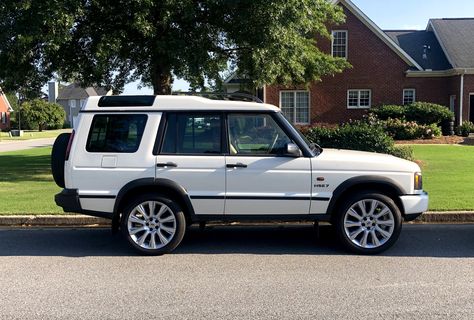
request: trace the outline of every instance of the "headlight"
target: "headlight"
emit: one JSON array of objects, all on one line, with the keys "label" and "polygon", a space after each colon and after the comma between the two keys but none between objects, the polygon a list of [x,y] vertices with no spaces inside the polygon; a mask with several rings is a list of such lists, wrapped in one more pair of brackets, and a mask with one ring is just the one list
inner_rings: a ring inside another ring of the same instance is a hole
[{"label": "headlight", "polygon": [[416,172],[414,175],[414,189],[417,190],[421,190],[423,189],[422,184],[422,174],[420,172]]}]

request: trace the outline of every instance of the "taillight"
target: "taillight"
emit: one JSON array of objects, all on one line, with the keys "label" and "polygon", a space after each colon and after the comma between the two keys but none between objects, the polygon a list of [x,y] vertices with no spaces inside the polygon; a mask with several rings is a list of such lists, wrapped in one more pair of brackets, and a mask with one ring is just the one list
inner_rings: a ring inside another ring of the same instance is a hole
[{"label": "taillight", "polygon": [[70,153],[72,144],[74,138],[75,132],[75,130],[73,130],[69,138],[69,139],[66,151],[65,158],[65,160],[66,162],[69,158]]}]

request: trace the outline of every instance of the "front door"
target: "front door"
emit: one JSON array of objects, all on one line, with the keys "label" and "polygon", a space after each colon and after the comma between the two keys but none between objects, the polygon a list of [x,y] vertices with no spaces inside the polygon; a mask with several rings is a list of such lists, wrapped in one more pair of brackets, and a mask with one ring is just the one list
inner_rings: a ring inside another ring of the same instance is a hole
[{"label": "front door", "polygon": [[229,143],[229,154],[226,158],[226,192],[225,215],[261,215],[298,214],[309,214],[311,187],[311,167],[310,158],[285,156],[286,145],[293,142],[270,114],[260,114],[230,113],[227,118]]},{"label": "front door", "polygon": [[225,157],[223,153],[222,139],[223,131],[223,118],[222,114],[198,113],[194,114],[184,113],[169,113],[167,117],[165,130],[161,148],[156,158],[156,179],[167,179],[177,183],[184,188],[190,197],[194,210],[196,214],[224,214],[225,182]]},{"label": "front door", "polygon": [[468,96],[470,97],[469,101],[470,99],[470,107],[469,120],[474,123],[474,93],[472,93]]}]

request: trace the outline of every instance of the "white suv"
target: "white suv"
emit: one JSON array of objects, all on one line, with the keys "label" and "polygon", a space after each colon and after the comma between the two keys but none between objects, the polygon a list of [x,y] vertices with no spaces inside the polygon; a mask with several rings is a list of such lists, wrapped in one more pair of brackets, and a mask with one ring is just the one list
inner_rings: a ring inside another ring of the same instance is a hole
[{"label": "white suv", "polygon": [[120,227],[133,247],[146,254],[162,254],[174,250],[182,240],[187,226],[193,223],[212,221],[323,221],[332,223],[343,245],[352,252],[368,254],[380,252],[392,246],[400,234],[402,219],[412,220],[428,209],[428,195],[423,191],[420,169],[417,164],[388,155],[353,151],[324,149],[308,144],[303,137],[285,118],[276,106],[251,102],[223,101],[187,96],[106,96],[89,98],[80,112],[77,126],[72,134],[64,134],[58,137],[52,150],[52,169],[55,180],[64,190],[55,197],[56,203],[66,211],[110,218],[115,228]]}]

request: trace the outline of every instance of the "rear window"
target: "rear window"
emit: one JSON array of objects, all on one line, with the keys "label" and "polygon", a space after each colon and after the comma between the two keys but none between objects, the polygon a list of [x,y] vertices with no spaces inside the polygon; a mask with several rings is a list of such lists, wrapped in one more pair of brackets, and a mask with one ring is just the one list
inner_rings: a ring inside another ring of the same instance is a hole
[{"label": "rear window", "polygon": [[118,115],[98,115],[94,116],[88,138],[86,149],[89,152],[102,152],[125,153],[132,153],[138,150],[144,131],[147,119],[147,115],[133,115],[122,114]]}]

